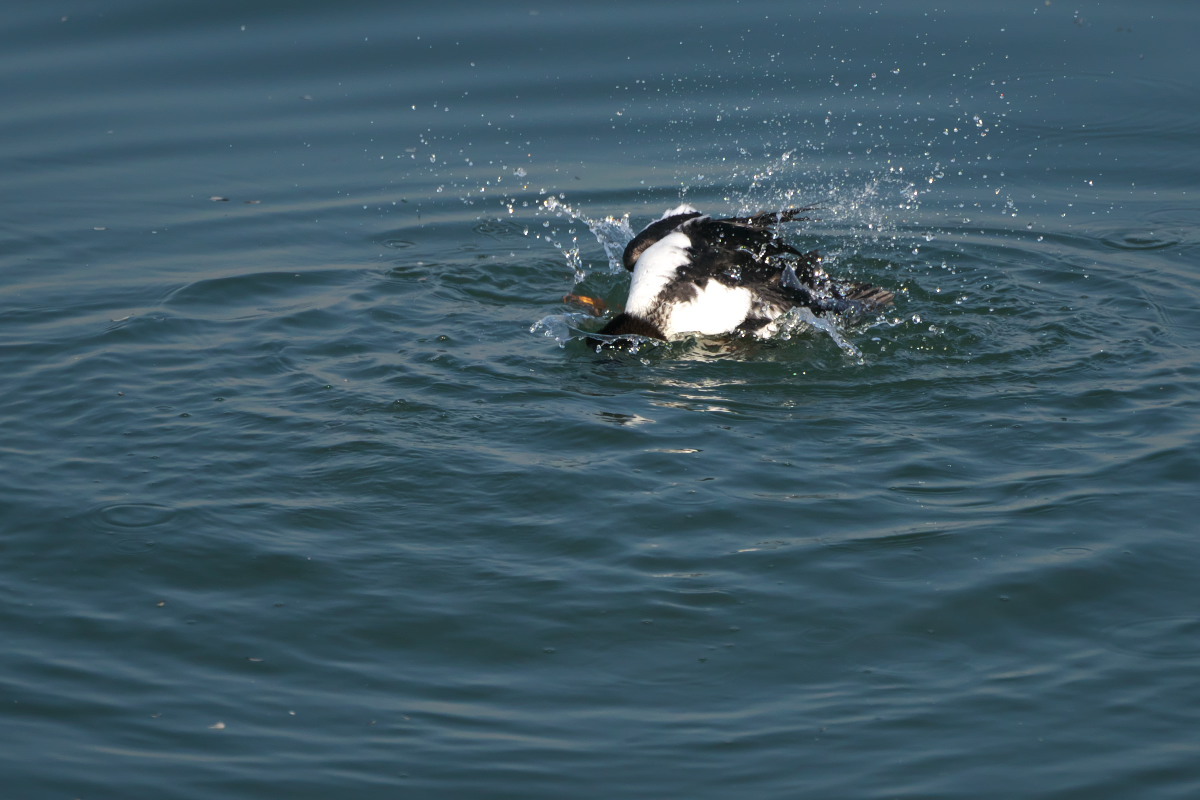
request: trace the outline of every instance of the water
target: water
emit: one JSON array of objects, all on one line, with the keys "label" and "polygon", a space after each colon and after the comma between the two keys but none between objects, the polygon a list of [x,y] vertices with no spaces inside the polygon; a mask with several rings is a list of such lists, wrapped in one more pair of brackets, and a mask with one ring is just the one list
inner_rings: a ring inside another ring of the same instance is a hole
[{"label": "water", "polygon": [[[1196,581],[1200,220],[1194,4],[1090,2],[959,8],[930,3],[603,5],[157,4],[131,0],[78,7],[11,4],[2,14],[4,214],[0,215],[0,339],[6,370],[0,498],[4,646],[0,666],[5,796],[36,798],[519,797],[1192,798],[1200,789],[1196,739],[1200,622]],[[817,220],[787,229],[796,245],[822,248],[832,272],[898,291],[892,312],[839,330],[800,330],[771,342],[684,342],[611,357],[591,353],[575,331],[600,325],[561,297],[584,293],[619,308],[628,279],[611,263],[627,235],[682,199],[717,214],[818,204]]]}]

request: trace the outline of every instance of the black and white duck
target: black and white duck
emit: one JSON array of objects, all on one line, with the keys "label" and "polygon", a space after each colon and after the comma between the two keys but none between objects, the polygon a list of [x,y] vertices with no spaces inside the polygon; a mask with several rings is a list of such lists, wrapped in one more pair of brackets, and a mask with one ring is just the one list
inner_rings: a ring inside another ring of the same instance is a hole
[{"label": "black and white duck", "polygon": [[[821,257],[816,251],[802,252],[783,241],[774,230],[779,223],[802,220],[810,208],[795,208],[743,217],[715,218],[703,214],[688,204],[671,209],[635,236],[623,251],[623,265],[633,274],[624,311],[596,333],[610,338],[632,335],[669,340],[689,333],[713,336],[746,332],[765,338],[775,333],[777,319],[798,306],[823,315],[857,315],[886,307],[893,303],[894,293],[868,284],[836,282],[821,270]],[[592,345],[610,345],[629,340],[592,338]]]}]

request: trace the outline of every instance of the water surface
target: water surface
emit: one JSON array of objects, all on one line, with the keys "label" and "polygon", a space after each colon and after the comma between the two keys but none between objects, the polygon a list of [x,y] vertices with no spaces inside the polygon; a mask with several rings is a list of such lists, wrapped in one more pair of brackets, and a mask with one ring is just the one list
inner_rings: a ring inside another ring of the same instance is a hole
[{"label": "water surface", "polygon": [[[7,369],[0,478],[2,773],[13,798],[521,797],[1193,798],[1200,788],[1196,737],[1200,624],[1196,586],[1200,220],[1194,34],[1200,15],[1190,4],[1097,2],[960,9],[917,0],[889,4],[561,3],[552,6],[220,3],[164,6],[133,0],[78,7],[15,6],[3,12],[5,202],[0,224],[0,341]],[[719,214],[818,204],[817,220],[785,231],[798,246],[821,248],[832,272],[898,291],[894,310],[831,334],[811,329],[769,342],[683,342],[617,357],[593,354],[577,331],[602,325],[561,300],[571,292],[621,304],[628,279],[612,260],[630,233],[683,200]]]}]

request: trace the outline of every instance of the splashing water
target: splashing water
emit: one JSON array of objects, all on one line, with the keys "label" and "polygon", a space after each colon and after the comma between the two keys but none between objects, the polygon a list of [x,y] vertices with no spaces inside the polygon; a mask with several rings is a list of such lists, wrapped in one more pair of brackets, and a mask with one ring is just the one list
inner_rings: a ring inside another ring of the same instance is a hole
[{"label": "splashing water", "polygon": [[827,334],[842,351],[861,365],[865,362],[861,350],[844,337],[842,329],[833,320],[818,316],[808,307],[795,307],[783,315],[776,338],[784,340],[790,339],[795,333],[802,332],[810,328],[819,330]]},{"label": "splashing water", "polygon": [[565,347],[567,343],[579,337],[579,325],[589,319],[589,315],[581,313],[564,313],[547,316],[536,322],[530,328],[530,333],[552,339],[557,343],[560,348]]},{"label": "splashing water", "polygon": [[[584,223],[604,250],[611,271],[618,272],[623,271],[622,257],[625,246],[633,238],[634,233],[630,225],[628,215],[618,218],[610,216],[597,220],[592,220],[566,203],[560,197],[550,196],[542,203],[543,208],[559,217],[567,216],[572,220]],[[578,261],[569,263],[575,269],[577,285],[588,276]],[[563,247],[552,241],[557,248],[565,251]],[[578,257],[577,246],[574,251]],[[573,240],[573,244],[577,245],[577,240]]]},{"label": "splashing water", "polygon": [[629,223],[629,217],[627,215],[621,218],[609,217],[596,221],[586,220],[590,230],[604,250],[611,270],[615,272],[624,271],[623,256],[625,247],[635,235]]}]

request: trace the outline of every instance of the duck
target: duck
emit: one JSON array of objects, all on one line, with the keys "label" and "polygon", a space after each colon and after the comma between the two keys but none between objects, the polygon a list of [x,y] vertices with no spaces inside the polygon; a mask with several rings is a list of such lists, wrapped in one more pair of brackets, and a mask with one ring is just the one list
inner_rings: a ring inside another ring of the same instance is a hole
[{"label": "duck", "polygon": [[587,341],[594,347],[627,346],[636,336],[668,341],[691,335],[714,336],[748,333],[765,339],[777,331],[779,318],[799,306],[821,315],[860,315],[892,305],[895,293],[871,284],[836,282],[821,267],[822,259],[818,251],[803,252],[786,243],[775,231],[781,223],[810,220],[805,215],[816,207],[793,208],[738,217],[714,218],[685,203],[670,209],[635,236],[624,249],[622,263],[632,275],[625,308]]}]

